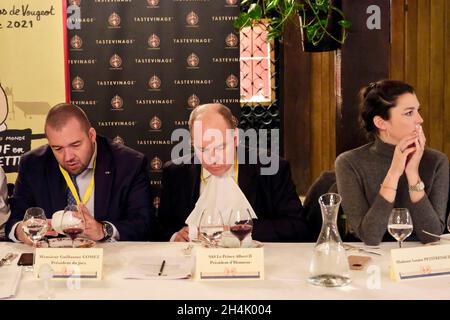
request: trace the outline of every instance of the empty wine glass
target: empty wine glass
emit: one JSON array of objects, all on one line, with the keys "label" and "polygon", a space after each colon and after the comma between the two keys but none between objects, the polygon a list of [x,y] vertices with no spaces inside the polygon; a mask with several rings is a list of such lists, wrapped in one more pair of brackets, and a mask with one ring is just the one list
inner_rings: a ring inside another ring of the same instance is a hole
[{"label": "empty wine glass", "polygon": [[22,225],[22,229],[26,236],[32,241],[33,245],[34,254],[33,255],[33,267],[34,265],[35,257],[35,253],[38,241],[42,239],[45,235],[48,229],[48,225],[47,220],[45,213],[43,209],[38,207],[31,207],[26,210],[23,220]]},{"label": "empty wine glass", "polygon": [[203,241],[206,246],[211,247],[216,247],[218,243],[222,237],[222,234],[224,230],[224,225],[221,213],[219,209],[205,209],[202,214],[199,225],[199,232]]},{"label": "empty wine glass", "polygon": [[240,247],[242,247],[242,243],[245,238],[252,232],[253,226],[253,221],[249,210],[250,209],[246,208],[244,209],[232,210],[230,214],[229,221],[230,232],[236,237],[237,237],[240,243]]},{"label": "empty wine glass", "polygon": [[400,248],[402,247],[402,242],[409,236],[410,236],[413,230],[413,224],[412,219],[409,212],[407,208],[394,208],[391,212],[389,219],[388,226],[388,230],[391,235],[397,240]]},{"label": "empty wine glass", "polygon": [[71,238],[72,242],[72,248],[76,247],[75,246],[74,242],[78,235],[83,233],[85,228],[85,222],[83,214],[76,205],[68,205],[64,210],[61,226],[62,230],[65,234]]}]

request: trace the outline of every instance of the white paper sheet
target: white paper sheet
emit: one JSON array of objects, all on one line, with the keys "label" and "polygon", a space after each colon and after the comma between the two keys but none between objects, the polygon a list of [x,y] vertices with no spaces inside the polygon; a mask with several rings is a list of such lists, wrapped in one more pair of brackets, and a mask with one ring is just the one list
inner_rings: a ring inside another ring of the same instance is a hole
[{"label": "white paper sheet", "polygon": [[[133,264],[128,265],[126,270],[123,275],[124,279],[137,279],[164,280],[183,279],[187,279],[191,277],[193,264],[191,257],[149,257],[145,258],[134,259]],[[159,275],[163,261],[165,261],[163,272]]]}]

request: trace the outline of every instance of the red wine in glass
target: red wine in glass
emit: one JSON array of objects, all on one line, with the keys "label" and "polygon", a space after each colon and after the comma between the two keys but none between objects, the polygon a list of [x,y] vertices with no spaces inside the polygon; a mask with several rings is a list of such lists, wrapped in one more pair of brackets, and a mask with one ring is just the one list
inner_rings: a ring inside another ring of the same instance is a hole
[{"label": "red wine in glass", "polygon": [[73,242],[76,239],[79,234],[83,233],[84,230],[81,228],[74,227],[70,227],[65,229],[62,231],[72,239]]},{"label": "red wine in glass", "polygon": [[231,226],[230,229],[231,233],[237,237],[241,243],[250,232],[251,234],[252,229],[252,225],[246,224],[236,224],[238,225]]}]

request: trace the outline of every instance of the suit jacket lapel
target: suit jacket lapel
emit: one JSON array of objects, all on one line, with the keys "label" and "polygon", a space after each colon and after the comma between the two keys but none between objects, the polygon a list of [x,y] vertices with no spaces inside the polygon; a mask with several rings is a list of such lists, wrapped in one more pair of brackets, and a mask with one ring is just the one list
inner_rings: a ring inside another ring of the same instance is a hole
[{"label": "suit jacket lapel", "polygon": [[111,154],[106,145],[106,142],[99,138],[97,138],[97,156],[95,172],[94,176],[95,180],[94,195],[95,193],[94,206],[94,215],[96,220],[99,221],[106,219],[106,215],[107,215],[114,173]]},{"label": "suit jacket lapel", "polygon": [[244,194],[249,202],[252,206],[254,210],[256,210],[257,184],[257,170],[259,170],[258,165],[240,164],[239,163],[238,182],[239,186],[241,190]]},{"label": "suit jacket lapel", "polygon": [[59,210],[63,210],[67,204],[67,185],[61,173],[57,162],[55,158],[53,157],[46,167],[46,176],[48,188],[48,192],[50,199],[51,206],[53,211],[47,214],[52,215],[55,211]]}]

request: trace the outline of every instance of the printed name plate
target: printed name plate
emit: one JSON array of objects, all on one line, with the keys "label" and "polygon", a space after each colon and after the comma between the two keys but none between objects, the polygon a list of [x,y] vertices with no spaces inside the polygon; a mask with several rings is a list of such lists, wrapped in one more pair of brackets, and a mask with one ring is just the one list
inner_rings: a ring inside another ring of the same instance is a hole
[{"label": "printed name plate", "polygon": [[[53,274],[53,279],[61,279],[76,278],[84,280],[101,280],[102,276],[103,256],[103,248],[37,248],[34,269],[34,275],[36,278],[48,276],[48,272]],[[46,268],[42,266],[47,265]]]},{"label": "printed name plate", "polygon": [[391,277],[396,281],[415,279],[419,279],[450,275],[450,245],[434,245],[432,246],[425,246],[412,248],[392,249],[391,252]]},{"label": "printed name plate", "polygon": [[196,257],[195,280],[264,280],[264,253],[263,248],[198,248],[196,251]]}]

